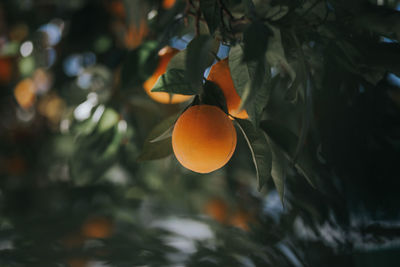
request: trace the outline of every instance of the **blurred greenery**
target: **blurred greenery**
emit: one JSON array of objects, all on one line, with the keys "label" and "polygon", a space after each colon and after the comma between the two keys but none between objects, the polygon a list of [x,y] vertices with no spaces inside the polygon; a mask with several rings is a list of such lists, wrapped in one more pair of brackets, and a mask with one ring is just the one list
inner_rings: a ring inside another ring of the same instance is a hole
[{"label": "blurred greenery", "polygon": [[[400,2],[396,0],[139,0],[75,0],[67,1],[1,0],[0,8],[0,266],[68,266],[72,267],[129,266],[246,266],[358,266],[398,266],[400,258],[400,185],[399,174],[400,140]],[[204,103],[220,106],[225,112],[227,105],[219,87],[206,79],[210,65],[228,56],[232,80],[249,116],[248,120],[236,119],[238,140],[235,153],[226,166],[210,174],[198,174],[183,168],[174,157],[171,144],[171,130],[177,118],[188,106]],[[143,84],[158,67],[160,48],[171,46],[180,50],[154,87],[154,91],[195,95],[194,99],[178,104],[163,104],[153,101],[143,89]]]}]

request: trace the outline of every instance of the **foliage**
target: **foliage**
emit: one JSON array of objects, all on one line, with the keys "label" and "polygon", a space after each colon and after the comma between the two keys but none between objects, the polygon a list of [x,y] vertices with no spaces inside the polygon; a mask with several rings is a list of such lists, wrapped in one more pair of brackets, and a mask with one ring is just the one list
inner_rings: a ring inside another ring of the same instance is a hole
[{"label": "foliage", "polygon": [[[400,17],[398,1],[336,0],[176,0],[173,5],[160,0],[50,1],[45,2],[4,0],[0,7],[0,92],[0,148],[0,266],[73,266],[73,259],[90,266],[100,263],[109,266],[398,266],[399,218],[398,170],[400,119]],[[239,132],[237,148],[231,160],[224,168],[207,175],[199,175],[182,168],[172,154],[171,133],[178,116],[191,106],[201,104],[215,105],[227,113],[227,101],[217,84],[206,80],[209,67],[227,56],[235,88],[249,116],[248,120],[233,118]],[[152,91],[195,96],[190,102],[173,105],[156,104],[144,92],[143,83],[152,75],[158,64],[158,51],[168,45],[180,49],[170,62],[166,72],[159,78]],[[243,227],[218,222],[204,212],[205,203],[216,196],[232,211],[246,211]],[[109,222],[111,235],[98,238],[85,236],[82,227],[94,216]]]}]

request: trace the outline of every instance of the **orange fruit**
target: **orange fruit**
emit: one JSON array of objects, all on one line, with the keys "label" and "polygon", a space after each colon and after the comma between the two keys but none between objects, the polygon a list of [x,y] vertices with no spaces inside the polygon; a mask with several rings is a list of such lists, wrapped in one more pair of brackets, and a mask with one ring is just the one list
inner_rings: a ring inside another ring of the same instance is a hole
[{"label": "orange fruit", "polygon": [[156,83],[159,77],[166,72],[168,63],[173,57],[173,56],[179,52],[179,50],[168,46],[160,50],[158,56],[159,54],[159,61],[155,71],[154,72],[151,77],[150,77],[144,82],[143,86],[147,94],[154,100],[161,103],[166,104],[174,104],[183,102],[191,98],[189,95],[171,94],[164,92],[151,92],[151,90]]},{"label": "orange fruit", "polygon": [[112,223],[109,219],[102,217],[91,217],[83,224],[82,229],[82,234],[87,237],[92,238],[106,238],[112,235],[113,225]]},{"label": "orange fruit", "polygon": [[27,78],[23,80],[18,83],[14,90],[14,95],[18,103],[22,108],[27,109],[31,107],[34,103],[36,98],[35,93],[35,85],[32,79]]},{"label": "orange fruit", "polygon": [[226,114],[219,107],[208,105],[195,105],[186,110],[178,119],[174,127],[172,135],[172,144],[174,153],[178,161],[186,168],[195,172],[202,173],[208,173],[216,170],[224,166],[229,160],[233,154],[236,147],[237,138],[235,129],[232,122]]},{"label": "orange fruit", "polygon": [[168,9],[170,8],[175,4],[176,0],[163,0],[162,2],[162,6],[164,9]]},{"label": "orange fruit", "polygon": [[245,231],[249,231],[249,226],[248,224],[250,220],[251,219],[249,214],[243,211],[237,211],[230,219],[230,224],[235,227],[240,228]]},{"label": "orange fruit", "polygon": [[217,84],[221,89],[225,97],[228,110],[229,114],[235,117],[243,119],[247,119],[249,117],[245,109],[240,110],[239,108],[241,104],[241,99],[236,91],[231,75],[228,62],[228,57],[218,62],[211,67],[209,75],[208,80],[213,82]]},{"label": "orange fruit", "polygon": [[207,202],[204,208],[204,212],[215,220],[221,223],[227,222],[226,221],[227,217],[227,213],[228,207],[224,201],[220,199],[216,198]]},{"label": "orange fruit", "polygon": [[131,23],[128,27],[127,31],[124,38],[124,42],[125,46],[129,49],[134,49],[139,46],[147,35],[149,30],[148,29],[147,23],[145,19],[142,19],[139,24],[133,23]]}]

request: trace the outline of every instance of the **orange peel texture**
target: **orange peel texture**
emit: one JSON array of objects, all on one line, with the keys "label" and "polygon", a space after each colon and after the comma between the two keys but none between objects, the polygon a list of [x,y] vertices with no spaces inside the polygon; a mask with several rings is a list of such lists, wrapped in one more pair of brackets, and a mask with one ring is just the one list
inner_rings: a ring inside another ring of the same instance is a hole
[{"label": "orange peel texture", "polygon": [[174,153],[178,161],[186,168],[195,172],[202,173],[208,173],[216,170],[224,166],[230,159],[235,151],[237,140],[236,132],[232,122],[226,114],[219,107],[208,105],[195,105],[186,110],[178,119],[174,127],[172,135],[172,144]]}]

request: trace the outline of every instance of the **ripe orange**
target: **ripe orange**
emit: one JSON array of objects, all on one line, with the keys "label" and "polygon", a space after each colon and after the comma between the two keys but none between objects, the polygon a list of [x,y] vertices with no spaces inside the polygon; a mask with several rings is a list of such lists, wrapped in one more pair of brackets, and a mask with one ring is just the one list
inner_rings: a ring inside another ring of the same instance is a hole
[{"label": "ripe orange", "polygon": [[243,119],[247,119],[249,117],[245,109],[239,110],[241,103],[241,99],[236,90],[234,86],[230,71],[228,61],[228,57],[218,62],[211,67],[208,79],[209,80],[217,84],[222,90],[225,97],[229,114],[236,117]]},{"label": "ripe orange", "polygon": [[163,92],[151,92],[151,90],[157,81],[160,76],[166,72],[167,66],[172,57],[180,51],[176,49],[171,47],[165,47],[159,51],[159,60],[158,65],[152,76],[144,82],[143,86],[147,94],[154,100],[161,103],[166,104],[171,104],[180,103],[185,101],[191,98],[191,96],[185,95],[175,94],[171,94]]},{"label": "ripe orange", "polygon": [[82,234],[87,237],[92,238],[106,238],[112,235],[113,226],[112,222],[108,219],[103,217],[93,217],[91,218],[90,218],[83,224],[82,229]]},{"label": "ripe orange", "polygon": [[170,8],[175,4],[176,0],[163,0],[162,2],[162,6],[164,9],[168,9]]},{"label": "ripe orange", "polygon": [[186,168],[199,173],[208,173],[216,170],[224,166],[229,160],[233,154],[236,147],[237,138],[235,129],[232,122],[229,118],[222,110],[215,106],[207,105],[195,105],[186,110],[178,119],[174,127],[172,135],[172,144],[174,153],[178,161]]},{"label": "ripe orange", "polygon": [[224,201],[220,199],[216,198],[209,200],[206,204],[204,208],[204,212],[215,220],[219,222],[220,223],[225,223],[227,219],[227,215],[228,207]]}]

